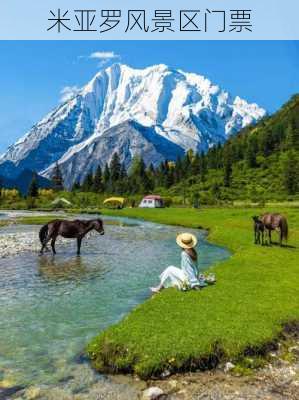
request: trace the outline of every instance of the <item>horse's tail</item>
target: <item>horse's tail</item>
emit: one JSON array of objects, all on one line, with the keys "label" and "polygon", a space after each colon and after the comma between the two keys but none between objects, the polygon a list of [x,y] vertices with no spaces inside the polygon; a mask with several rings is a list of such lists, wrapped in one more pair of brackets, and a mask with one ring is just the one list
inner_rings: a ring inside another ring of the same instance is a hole
[{"label": "horse's tail", "polygon": [[39,238],[42,245],[47,236],[48,232],[48,224],[47,224],[43,226],[42,227],[39,232]]},{"label": "horse's tail", "polygon": [[287,219],[284,217],[282,217],[281,220],[281,234],[282,239],[288,240],[288,226]]}]

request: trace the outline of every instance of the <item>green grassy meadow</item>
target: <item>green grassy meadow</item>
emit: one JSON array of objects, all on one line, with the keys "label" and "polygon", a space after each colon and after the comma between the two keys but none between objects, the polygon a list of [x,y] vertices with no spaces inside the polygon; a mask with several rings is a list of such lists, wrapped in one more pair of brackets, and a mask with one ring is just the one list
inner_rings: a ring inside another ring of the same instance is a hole
[{"label": "green grassy meadow", "polygon": [[[135,309],[121,321],[98,335],[88,346],[87,350],[95,368],[100,371],[135,373],[144,378],[159,374],[167,369],[173,372],[200,368],[204,369],[212,367],[222,360],[237,360],[246,354],[260,354],[279,337],[286,323],[299,321],[299,211],[295,209],[276,207],[275,211],[282,213],[288,218],[290,231],[288,246],[282,248],[276,245],[268,246],[254,245],[251,216],[260,214],[266,210],[247,208],[213,208],[197,210],[184,208],[154,209],[144,209],[104,210],[104,214],[145,219],[150,221],[193,228],[205,228],[209,230],[209,240],[217,244],[229,248],[232,252],[232,258],[211,267],[217,278],[217,283],[200,291],[181,292],[174,289],[167,289],[149,299]],[[279,240],[274,233],[273,240]]]}]

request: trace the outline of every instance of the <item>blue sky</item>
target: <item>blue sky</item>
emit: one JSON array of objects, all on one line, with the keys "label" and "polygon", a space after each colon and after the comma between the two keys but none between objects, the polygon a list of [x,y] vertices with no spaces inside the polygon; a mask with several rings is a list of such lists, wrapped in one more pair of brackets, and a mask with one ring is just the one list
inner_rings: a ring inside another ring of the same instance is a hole
[{"label": "blue sky", "polygon": [[59,103],[64,88],[64,96],[72,88],[80,87],[88,82],[98,70],[116,61],[140,68],[159,63],[163,63],[175,68],[204,75],[234,95],[238,95],[251,102],[255,102],[267,109],[271,113],[278,109],[292,95],[299,92],[299,42],[257,41],[253,42],[243,41],[182,41],[178,42],[170,41],[69,41],[53,42],[39,41],[8,42],[0,41],[0,152],[2,152],[35,123]]}]

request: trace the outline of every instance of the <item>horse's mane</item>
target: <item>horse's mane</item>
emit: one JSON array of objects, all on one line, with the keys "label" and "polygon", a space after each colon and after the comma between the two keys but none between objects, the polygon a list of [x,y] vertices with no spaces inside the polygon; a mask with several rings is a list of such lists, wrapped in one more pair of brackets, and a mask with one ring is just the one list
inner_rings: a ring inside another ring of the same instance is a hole
[{"label": "horse's mane", "polygon": [[86,226],[90,224],[89,223],[92,221],[88,220],[90,221],[86,220],[81,220],[77,219],[72,222],[75,222],[82,225]]},{"label": "horse's mane", "polygon": [[98,222],[102,223],[102,220],[101,219],[97,219],[85,220],[75,219],[77,220],[72,221],[78,224],[80,224],[86,227],[92,223],[94,222]]}]

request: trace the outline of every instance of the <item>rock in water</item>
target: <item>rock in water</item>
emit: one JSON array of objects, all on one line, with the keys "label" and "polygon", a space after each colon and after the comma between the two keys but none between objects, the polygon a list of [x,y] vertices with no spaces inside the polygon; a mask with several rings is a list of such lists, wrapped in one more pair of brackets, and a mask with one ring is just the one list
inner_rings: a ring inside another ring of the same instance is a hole
[{"label": "rock in water", "polygon": [[164,394],[163,390],[157,387],[151,387],[147,389],[143,392],[142,400],[154,400],[162,398],[162,397]]},{"label": "rock in water", "polygon": [[229,362],[227,362],[224,367],[224,372],[227,373],[235,367],[235,365],[233,363]]}]

